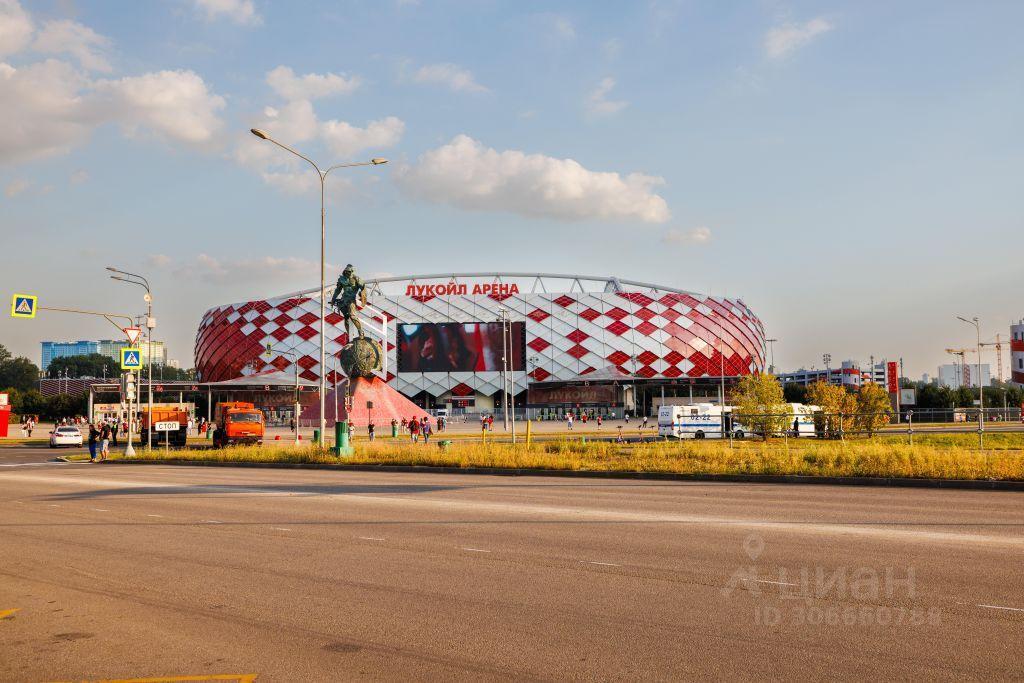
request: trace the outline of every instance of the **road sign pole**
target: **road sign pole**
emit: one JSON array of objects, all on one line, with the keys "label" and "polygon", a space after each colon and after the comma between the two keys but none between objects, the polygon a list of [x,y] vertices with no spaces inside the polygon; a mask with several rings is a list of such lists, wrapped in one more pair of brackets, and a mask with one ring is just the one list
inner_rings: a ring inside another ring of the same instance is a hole
[{"label": "road sign pole", "polygon": [[134,457],[136,453],[133,446],[134,416],[134,378],[130,370],[125,376],[125,392],[128,399],[128,433],[127,444],[125,452],[125,457]]}]

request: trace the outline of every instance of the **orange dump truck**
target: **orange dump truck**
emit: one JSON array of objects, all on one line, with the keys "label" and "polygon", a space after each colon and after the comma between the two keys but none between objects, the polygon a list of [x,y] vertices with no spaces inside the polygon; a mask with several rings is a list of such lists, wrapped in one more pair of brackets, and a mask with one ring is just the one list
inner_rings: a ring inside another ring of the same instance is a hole
[{"label": "orange dump truck", "polygon": [[214,447],[221,447],[237,444],[253,444],[260,443],[264,436],[264,418],[262,412],[251,403],[243,402],[227,402],[217,404],[215,417],[216,429],[213,439]]},{"label": "orange dump truck", "polygon": [[[140,435],[143,442],[147,440],[147,432],[152,430],[152,443],[161,445],[168,444],[173,447],[184,447],[186,443],[189,415],[188,411],[177,407],[153,407],[152,420],[149,413],[148,406],[142,406],[140,413]],[[168,429],[171,422],[178,425],[177,429]]]}]

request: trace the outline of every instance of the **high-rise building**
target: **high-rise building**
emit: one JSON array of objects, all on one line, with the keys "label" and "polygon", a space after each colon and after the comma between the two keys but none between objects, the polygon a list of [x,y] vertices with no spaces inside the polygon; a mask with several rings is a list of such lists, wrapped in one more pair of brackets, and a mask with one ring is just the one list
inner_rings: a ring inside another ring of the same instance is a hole
[{"label": "high-rise building", "polygon": [[[978,363],[968,363],[964,365],[957,363],[944,364],[938,367],[938,373],[937,382],[938,386],[956,389],[964,386],[975,388],[979,386],[978,379]],[[981,385],[986,386],[991,386],[991,376],[989,364],[981,364]]]},{"label": "high-rise building", "polygon": [[[97,354],[103,355],[118,361],[120,360],[120,349],[127,346],[127,342],[122,340],[80,340],[71,342],[45,341],[41,342],[41,370],[46,371],[51,362],[56,358]],[[152,345],[153,364],[158,366],[166,364],[167,353],[163,342],[153,340]],[[149,344],[143,339],[136,343],[140,347],[144,364],[149,363]]]},{"label": "high-rise building", "polygon": [[1011,325],[1010,340],[1011,360],[1011,381],[1020,386],[1024,386],[1024,318],[1016,324]]}]

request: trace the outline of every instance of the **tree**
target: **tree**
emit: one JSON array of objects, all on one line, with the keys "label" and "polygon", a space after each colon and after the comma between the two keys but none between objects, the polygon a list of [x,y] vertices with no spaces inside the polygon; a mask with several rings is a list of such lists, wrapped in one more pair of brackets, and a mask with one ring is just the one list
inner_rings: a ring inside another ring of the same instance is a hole
[{"label": "tree", "polygon": [[783,393],[786,403],[807,403],[807,389],[805,385],[794,383],[788,383],[783,386]]},{"label": "tree", "polygon": [[46,399],[41,395],[39,391],[34,388],[18,392],[16,396],[17,402],[13,403],[12,407],[15,412],[22,416],[29,415],[43,415],[47,413],[48,408]]},{"label": "tree", "polygon": [[932,384],[925,384],[919,388],[916,399],[917,399],[916,409],[921,410],[951,410],[954,406],[953,399],[948,388],[939,386]]},{"label": "tree", "polygon": [[847,431],[853,424],[853,417],[856,412],[856,399],[843,387],[819,381],[809,386],[807,392],[808,403],[821,407],[821,411],[814,414],[816,430],[831,438],[839,436],[841,431]]},{"label": "tree", "polygon": [[46,405],[45,414],[51,418],[58,419],[65,417],[73,417],[79,415],[83,415],[87,412],[88,398],[88,392],[83,392],[78,394],[59,394],[49,397],[46,401]]},{"label": "tree", "polygon": [[732,394],[732,401],[735,407],[734,412],[735,418],[755,433],[760,433],[766,442],[770,436],[786,429],[789,422],[789,409],[784,399],[782,387],[773,375],[766,373],[759,373],[742,376]]},{"label": "tree", "polygon": [[11,388],[26,391],[36,386],[39,378],[39,368],[26,357],[13,357],[4,349],[1,355],[6,355],[6,360],[0,360],[0,389]]},{"label": "tree", "polygon": [[858,429],[866,431],[869,437],[873,437],[875,432],[884,425],[889,423],[893,411],[888,393],[879,385],[873,382],[867,382],[862,384],[856,396],[856,416],[855,423]]},{"label": "tree", "polygon": [[96,353],[83,355],[62,357],[54,359],[47,368],[47,377],[52,378],[63,377],[66,370],[68,377],[78,378],[83,377],[106,378],[117,378],[120,374],[119,364],[111,357]]}]

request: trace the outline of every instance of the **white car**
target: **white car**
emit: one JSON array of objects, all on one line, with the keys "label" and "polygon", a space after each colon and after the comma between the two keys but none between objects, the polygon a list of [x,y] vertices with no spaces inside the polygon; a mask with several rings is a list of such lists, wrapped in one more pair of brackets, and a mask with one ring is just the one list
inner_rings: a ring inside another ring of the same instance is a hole
[{"label": "white car", "polygon": [[71,426],[58,426],[50,434],[50,439],[49,444],[51,448],[63,446],[83,446],[83,437],[81,432],[77,427]]}]

